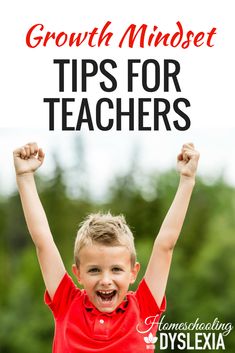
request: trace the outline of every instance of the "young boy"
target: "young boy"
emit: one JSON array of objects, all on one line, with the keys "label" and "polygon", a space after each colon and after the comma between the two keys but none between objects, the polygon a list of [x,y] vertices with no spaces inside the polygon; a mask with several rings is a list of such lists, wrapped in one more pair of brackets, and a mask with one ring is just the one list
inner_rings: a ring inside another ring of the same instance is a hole
[{"label": "young boy", "polygon": [[180,180],[178,189],[172,204],[164,220],[154,244],[146,272],[136,292],[128,292],[129,285],[135,281],[140,266],[136,258],[133,236],[123,217],[119,216],[114,217],[110,214],[95,214],[88,216],[79,229],[75,243],[73,272],[79,283],[83,285],[84,291],[77,288],[67,273],[50,231],[46,216],[38,196],[34,180],[34,173],[42,164],[44,160],[44,151],[35,143],[30,143],[14,151],[14,160],[17,183],[28,228],[37,250],[37,254],[46,288],[45,301],[52,311],[55,319],[55,332],[53,348],[53,353],[90,353],[94,352],[111,353],[143,353],[148,351],[153,352],[157,325],[161,314],[165,309],[165,291],[174,247],[179,236],[189,203],[194,184],[199,155],[191,143],[183,145],[181,152],[178,156],[177,164],[180,175]]}]

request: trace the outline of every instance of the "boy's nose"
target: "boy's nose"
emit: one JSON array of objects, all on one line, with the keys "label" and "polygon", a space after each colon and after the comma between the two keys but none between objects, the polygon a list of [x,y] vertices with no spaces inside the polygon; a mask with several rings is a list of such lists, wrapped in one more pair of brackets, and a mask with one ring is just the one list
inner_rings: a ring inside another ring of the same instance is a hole
[{"label": "boy's nose", "polygon": [[112,280],[110,276],[108,274],[104,274],[101,279],[100,282],[101,285],[104,286],[108,286],[112,284]]}]

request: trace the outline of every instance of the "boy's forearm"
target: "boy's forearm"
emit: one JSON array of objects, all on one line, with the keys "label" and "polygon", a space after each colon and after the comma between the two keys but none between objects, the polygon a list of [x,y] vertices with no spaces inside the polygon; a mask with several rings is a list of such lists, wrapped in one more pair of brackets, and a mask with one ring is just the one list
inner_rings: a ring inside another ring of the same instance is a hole
[{"label": "boy's forearm", "polygon": [[37,191],[33,173],[28,173],[21,175],[17,175],[16,178],[21,200],[24,213],[28,229],[34,242],[36,247],[38,248],[42,247],[44,242],[47,241],[52,240],[52,237],[48,223],[47,218],[42,205]]},{"label": "boy's forearm", "polygon": [[181,176],[178,188],[176,194],[169,210],[163,222],[156,240],[157,243],[165,248],[169,249],[173,249],[175,245],[180,234],[187,211],[189,204],[191,196],[195,183],[195,178]]}]

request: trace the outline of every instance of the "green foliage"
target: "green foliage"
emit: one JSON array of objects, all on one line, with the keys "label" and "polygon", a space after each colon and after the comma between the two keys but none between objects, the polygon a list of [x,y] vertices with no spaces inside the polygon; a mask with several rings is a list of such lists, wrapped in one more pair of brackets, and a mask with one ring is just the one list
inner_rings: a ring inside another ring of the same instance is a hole
[{"label": "green foliage", "polygon": [[[234,279],[235,267],[235,259],[234,255],[235,243],[234,231],[235,227],[235,190],[220,178],[209,184],[198,178],[184,227],[175,251],[167,290],[168,304],[166,320],[170,322],[190,322],[199,317],[201,321],[212,322],[217,316],[221,322],[234,322],[235,314],[235,283]],[[40,196],[45,208],[54,237],[69,272],[73,259],[73,245],[78,225],[88,213],[99,210],[110,210],[115,214],[123,212],[135,235],[138,258],[142,265],[141,273],[138,279],[144,274],[154,238],[169,207],[177,187],[178,177],[176,171],[171,171],[149,175],[142,175],[136,165],[124,175],[115,178],[107,193],[106,201],[97,203],[88,196],[90,192],[85,183],[76,192],[67,186],[68,182],[65,174],[57,161],[54,175],[49,179],[38,177],[37,183],[40,190]],[[9,353],[46,353],[51,351],[53,332],[53,321],[51,313],[43,304],[44,288],[34,249],[27,231],[18,195],[14,193],[7,199],[0,197],[0,346],[0,352]],[[225,340],[227,352],[233,352],[235,344],[234,334],[230,334]],[[85,172],[83,168],[83,181]],[[132,289],[136,288],[137,284]]]}]

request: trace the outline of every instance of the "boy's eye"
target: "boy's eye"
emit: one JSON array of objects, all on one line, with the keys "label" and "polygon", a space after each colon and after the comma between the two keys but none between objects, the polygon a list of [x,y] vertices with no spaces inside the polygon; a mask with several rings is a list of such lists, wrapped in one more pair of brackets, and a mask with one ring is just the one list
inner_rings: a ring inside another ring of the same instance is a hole
[{"label": "boy's eye", "polygon": [[112,270],[113,272],[117,272],[124,271],[122,269],[118,267],[114,267]]},{"label": "boy's eye", "polygon": [[87,271],[90,273],[95,273],[99,272],[99,269],[97,268],[92,268]]}]

